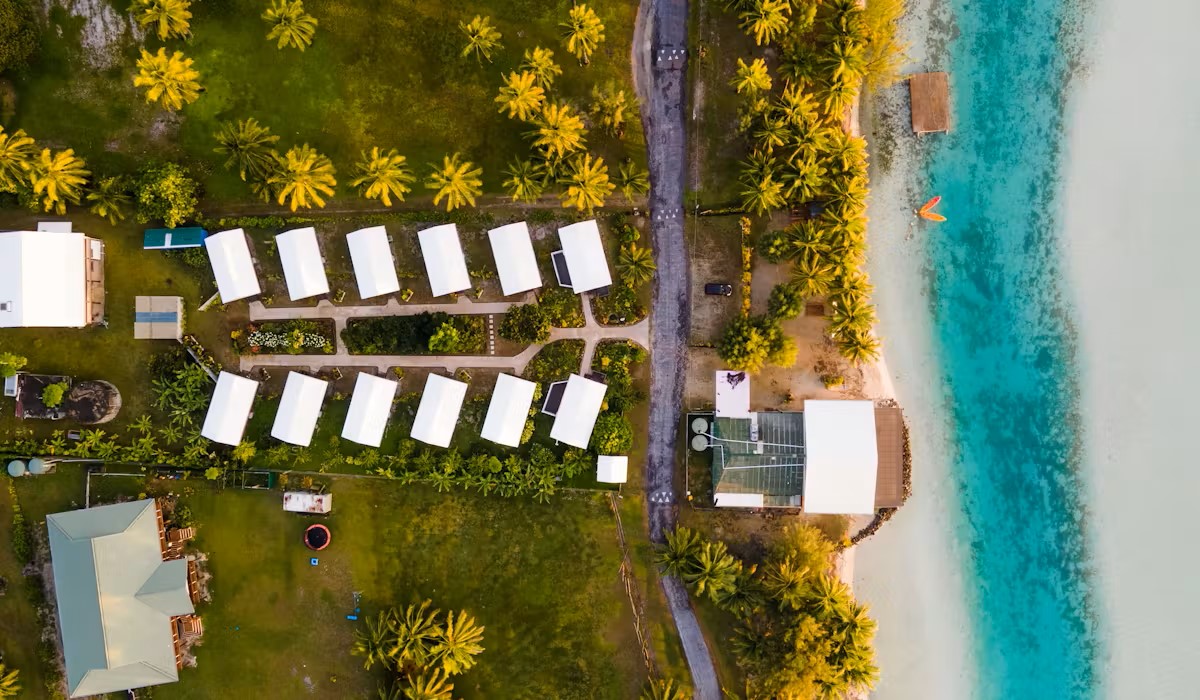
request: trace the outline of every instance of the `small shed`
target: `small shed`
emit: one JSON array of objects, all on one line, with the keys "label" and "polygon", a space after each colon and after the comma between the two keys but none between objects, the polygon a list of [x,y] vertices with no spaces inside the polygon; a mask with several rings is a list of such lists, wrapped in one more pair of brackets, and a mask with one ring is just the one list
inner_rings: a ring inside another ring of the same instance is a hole
[{"label": "small shed", "polygon": [[948,74],[943,72],[916,73],[909,77],[912,130],[918,134],[949,131],[950,115]]},{"label": "small shed", "polygon": [[332,509],[332,494],[318,494],[307,492],[294,492],[290,491],[283,494],[283,509],[288,512],[315,514],[329,514]]},{"label": "small shed", "polygon": [[602,455],[597,458],[597,481],[603,483],[611,483],[622,484],[627,481],[628,463],[628,456],[614,456]]},{"label": "small shed", "polygon": [[182,334],[183,302],[180,296],[136,296],[135,301],[135,314],[134,335],[135,339],[144,340],[152,339],[181,340]]},{"label": "small shed", "polygon": [[169,228],[149,229],[144,232],[143,245],[144,250],[167,250],[202,247],[207,233],[205,229],[198,227],[184,227],[182,228]]}]

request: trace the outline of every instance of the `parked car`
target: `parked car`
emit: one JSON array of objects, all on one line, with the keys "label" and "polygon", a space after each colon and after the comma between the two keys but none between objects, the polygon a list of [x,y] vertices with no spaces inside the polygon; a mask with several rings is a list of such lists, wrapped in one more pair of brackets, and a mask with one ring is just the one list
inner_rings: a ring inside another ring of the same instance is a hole
[{"label": "parked car", "polygon": [[732,296],[733,291],[732,285],[724,283],[706,283],[704,286],[704,291],[706,295]]}]

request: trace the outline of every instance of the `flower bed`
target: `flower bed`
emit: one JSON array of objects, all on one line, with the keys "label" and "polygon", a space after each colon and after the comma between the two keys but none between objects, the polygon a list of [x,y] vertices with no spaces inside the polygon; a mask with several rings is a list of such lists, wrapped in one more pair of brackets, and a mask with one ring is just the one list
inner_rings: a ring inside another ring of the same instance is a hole
[{"label": "flower bed", "polygon": [[331,318],[317,320],[294,320],[251,323],[244,328],[233,331],[230,336],[236,351],[240,354],[332,354],[335,349],[335,326]]}]

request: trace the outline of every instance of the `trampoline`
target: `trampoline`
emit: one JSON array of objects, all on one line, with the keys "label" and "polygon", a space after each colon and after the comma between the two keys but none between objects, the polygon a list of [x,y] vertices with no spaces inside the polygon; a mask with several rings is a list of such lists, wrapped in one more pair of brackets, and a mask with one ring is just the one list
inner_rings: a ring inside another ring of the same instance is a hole
[{"label": "trampoline", "polygon": [[306,529],[304,535],[304,542],[307,547],[314,551],[319,551],[324,549],[329,545],[331,538],[331,534],[328,528],[322,524],[313,524]]}]

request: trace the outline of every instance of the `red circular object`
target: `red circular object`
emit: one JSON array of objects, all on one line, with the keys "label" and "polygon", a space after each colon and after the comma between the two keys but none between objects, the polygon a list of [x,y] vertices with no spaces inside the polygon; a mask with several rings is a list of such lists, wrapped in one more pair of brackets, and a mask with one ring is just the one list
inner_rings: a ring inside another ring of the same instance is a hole
[{"label": "red circular object", "polygon": [[329,544],[331,540],[331,534],[328,528],[322,524],[312,524],[306,530],[304,536],[304,543],[310,549],[314,551],[319,551],[325,549]]}]

